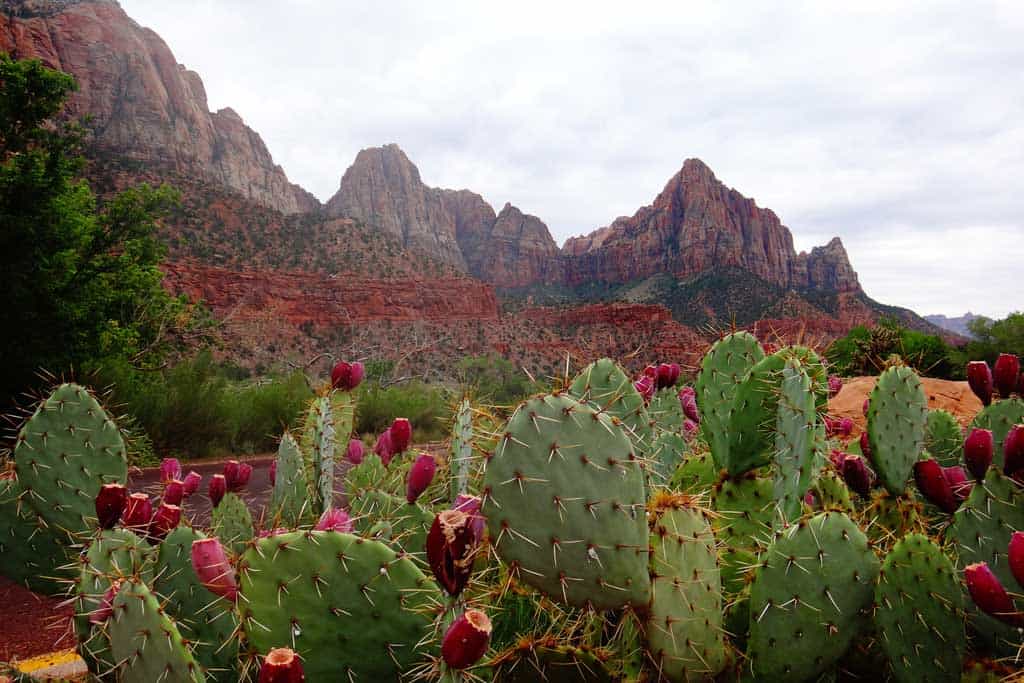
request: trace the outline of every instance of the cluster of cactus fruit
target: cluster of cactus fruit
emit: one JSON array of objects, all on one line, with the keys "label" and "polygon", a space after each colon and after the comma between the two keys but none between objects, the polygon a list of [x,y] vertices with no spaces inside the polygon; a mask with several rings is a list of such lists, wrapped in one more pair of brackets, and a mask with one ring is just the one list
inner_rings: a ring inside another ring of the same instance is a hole
[{"label": "cluster of cactus fruit", "polygon": [[161,498],[156,510],[146,493],[128,494],[124,445],[117,427],[87,390],[72,384],[60,386],[22,426],[14,451],[15,479],[0,480],[0,571],[41,591],[71,590],[79,652],[97,679],[125,681],[560,681],[835,680],[845,676],[907,681],[995,680],[1017,666],[1024,642],[1024,576],[1024,405],[1017,357],[1001,356],[993,374],[985,364],[969,365],[970,385],[985,405],[964,430],[948,412],[930,411],[918,375],[895,360],[880,375],[865,406],[865,428],[828,414],[828,400],[843,389],[814,350],[800,346],[765,349],[752,335],[739,331],[717,341],[703,359],[693,386],[678,386],[682,368],[670,363],[649,366],[636,378],[606,358],[514,408],[506,421],[461,396],[454,409],[448,457],[412,452],[409,420],[397,419],[369,452],[351,434],[362,365],[339,363],[329,384],[311,401],[297,438],[285,432],[270,470],[270,501],[255,522],[242,493],[253,470],[232,460],[206,486],[214,511],[205,532],[189,520],[188,505],[202,478],[169,459],[161,466]]}]

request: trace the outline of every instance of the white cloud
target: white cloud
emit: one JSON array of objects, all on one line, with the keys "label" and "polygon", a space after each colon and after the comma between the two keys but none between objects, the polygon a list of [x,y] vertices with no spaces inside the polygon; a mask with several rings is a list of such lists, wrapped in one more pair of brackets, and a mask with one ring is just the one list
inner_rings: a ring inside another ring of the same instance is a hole
[{"label": "white cloud", "polygon": [[[203,76],[212,108],[232,105],[261,136],[292,179],[326,200],[360,148],[397,141],[430,184],[476,190],[499,208],[506,200],[546,220],[557,240],[594,229],[651,201],[686,157],[699,156],[727,183],[777,212],[802,248],[839,233],[868,293],[884,302],[928,312],[1002,314],[1024,305],[1024,280],[1018,274],[1024,239],[1024,194],[1019,191],[1024,165],[1024,10],[1020,3],[789,3],[782,8],[757,4],[522,2],[513,5],[469,2],[393,3],[174,0],[121,0],[129,15],[160,33],[180,60]],[[973,273],[989,273],[988,286],[963,284]],[[976,249],[983,240],[997,240],[998,249]]]}]

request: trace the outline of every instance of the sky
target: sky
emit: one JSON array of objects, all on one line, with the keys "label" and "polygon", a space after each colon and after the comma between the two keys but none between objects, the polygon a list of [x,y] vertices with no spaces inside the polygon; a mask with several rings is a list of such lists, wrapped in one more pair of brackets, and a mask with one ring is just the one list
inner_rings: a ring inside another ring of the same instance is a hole
[{"label": "sky", "polygon": [[290,178],[326,201],[360,149],[397,142],[431,186],[476,190],[498,210],[507,201],[545,221],[558,242],[593,230],[650,203],[687,157],[701,157],[725,183],[777,213],[802,251],[840,235],[868,296],[922,313],[1004,315],[1024,304],[1024,2],[785,3],[593,2],[357,2],[321,0],[120,0],[130,17],[160,33],[180,62],[202,75],[212,111],[230,105],[260,134]]}]

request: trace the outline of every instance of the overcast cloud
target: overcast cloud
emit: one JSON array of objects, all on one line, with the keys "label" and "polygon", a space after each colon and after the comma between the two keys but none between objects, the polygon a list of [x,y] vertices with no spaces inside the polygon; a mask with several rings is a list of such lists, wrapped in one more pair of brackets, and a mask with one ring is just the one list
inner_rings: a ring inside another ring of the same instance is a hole
[{"label": "overcast cloud", "polygon": [[1024,5],[1019,2],[937,3],[787,3],[784,10],[757,3],[731,3],[404,2],[120,0],[127,13],[165,38],[178,60],[203,76],[212,110],[231,105],[260,135],[290,178],[326,201],[336,190],[341,176],[360,148],[396,142],[405,150],[429,185],[476,190],[499,210],[506,200],[545,220],[558,243],[648,205],[687,157],[701,157],[724,182],[775,211],[792,231],[799,250],[841,235],[867,294],[883,302],[911,307],[921,314],[974,312],[999,317],[1024,306]]}]

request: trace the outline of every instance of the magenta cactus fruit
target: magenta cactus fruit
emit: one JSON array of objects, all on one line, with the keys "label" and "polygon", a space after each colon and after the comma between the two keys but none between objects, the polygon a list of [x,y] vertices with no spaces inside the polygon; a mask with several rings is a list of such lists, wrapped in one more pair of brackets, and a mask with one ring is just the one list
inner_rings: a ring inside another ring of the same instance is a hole
[{"label": "magenta cactus fruit", "polygon": [[339,361],[332,370],[331,377],[332,388],[337,390],[346,391],[354,390],[363,380],[365,373],[365,369],[363,363],[359,362],[349,363],[345,361]]},{"label": "magenta cactus fruit", "polygon": [[700,423],[700,415],[696,400],[696,392],[694,388],[689,386],[685,386],[680,390],[678,395],[685,417],[696,423]]},{"label": "magenta cactus fruit", "polygon": [[843,417],[840,421],[838,431],[839,435],[845,438],[850,436],[854,428],[854,421],[849,417]]},{"label": "magenta cactus fruit", "polygon": [[182,472],[180,462],[175,458],[165,458],[161,461],[160,468],[160,480],[163,485],[173,480],[180,480]]},{"label": "magenta cactus fruit", "polygon": [[213,507],[217,507],[227,491],[226,477],[222,474],[217,474],[212,476],[208,485],[208,495],[212,503]]},{"label": "magenta cactus fruit", "polygon": [[635,389],[640,393],[644,400],[645,404],[649,403],[655,393],[656,385],[655,380],[646,374],[639,378],[634,384]]},{"label": "magenta cactus fruit", "polygon": [[239,474],[240,462],[237,460],[229,460],[223,465],[222,473],[225,479],[228,490],[232,490],[233,483],[237,481]]},{"label": "magenta cactus fruit", "polygon": [[166,484],[162,497],[162,502],[172,505],[180,505],[184,497],[185,491],[184,482],[176,479],[171,481]]},{"label": "magenta cactus fruit", "polygon": [[363,380],[365,375],[365,368],[363,362],[352,362],[349,380],[349,390],[353,390],[359,386]]},{"label": "magenta cactus fruit", "polygon": [[658,366],[656,374],[656,385],[658,389],[672,387],[677,382],[680,372],[680,367],[676,364],[671,364],[663,363]]},{"label": "magenta cactus fruit", "polygon": [[683,426],[683,435],[687,442],[695,438],[699,430],[699,426],[698,423],[689,418],[685,418]]},{"label": "magenta cactus fruit", "polygon": [[302,683],[306,680],[301,661],[297,654],[289,648],[273,648],[266,656],[261,666],[257,683]]},{"label": "magenta cactus fruit", "polygon": [[389,432],[394,453],[401,453],[407,450],[410,444],[412,435],[412,429],[411,424],[407,418],[395,418],[389,430]]},{"label": "magenta cactus fruit", "polygon": [[992,374],[994,386],[996,390],[1002,398],[1009,398],[1016,388],[1020,372],[1020,363],[1019,359],[1016,355],[1003,353],[999,355],[994,365]]},{"label": "magenta cactus fruit", "polygon": [[194,471],[190,471],[185,477],[183,481],[184,487],[184,493],[185,497],[189,497],[197,491],[202,481],[202,476],[198,473]]},{"label": "magenta cactus fruit", "polygon": [[862,454],[869,460],[873,459],[872,458],[869,439],[867,430],[866,430],[861,433],[859,438],[859,442]]},{"label": "magenta cactus fruit", "polygon": [[97,495],[95,503],[98,524],[101,529],[110,529],[117,525],[121,518],[126,506],[128,498],[127,488],[123,485],[114,483],[103,485]]},{"label": "magenta cactus fruit", "polygon": [[277,459],[271,461],[268,470],[268,476],[270,483],[272,487],[276,485]]},{"label": "magenta cactus fruit", "polygon": [[828,375],[828,393],[830,398],[837,396],[843,387],[842,379],[836,375]]},{"label": "magenta cactus fruit", "polygon": [[470,521],[469,525],[473,535],[474,543],[479,543],[483,538],[486,520],[480,513],[482,502],[479,497],[465,494],[458,494],[451,509],[460,511],[466,514],[470,517]]},{"label": "magenta cactus fruit", "polygon": [[234,568],[229,561],[223,547],[218,538],[207,538],[194,541],[191,547],[191,562],[196,575],[205,588],[214,594],[232,601],[236,601],[238,593],[238,587]]},{"label": "magenta cactus fruit", "polygon": [[436,472],[436,462],[433,456],[423,453],[417,457],[410,469],[407,482],[407,492],[406,499],[409,504],[413,504],[431,484]]},{"label": "magenta cactus fruit", "polygon": [[979,609],[988,614],[1007,623],[1018,625],[1024,623],[1021,613],[1016,611],[1013,601],[999,580],[984,561],[966,566],[964,574],[967,587],[972,599]]},{"label": "magenta cactus fruit", "polygon": [[324,511],[317,523],[314,529],[318,531],[334,531],[344,533],[351,533],[354,527],[353,523],[348,514],[344,509],[331,507]]},{"label": "magenta cactus fruit", "polygon": [[384,465],[388,465],[395,452],[392,441],[390,430],[387,430],[378,437],[373,450],[376,455],[378,455]]},{"label": "magenta cactus fruit", "polygon": [[862,414],[866,417],[868,413],[870,405],[870,399],[866,397],[862,405]]},{"label": "magenta cactus fruit", "polygon": [[966,372],[969,386],[975,394],[985,406],[990,405],[992,399],[993,385],[993,377],[987,362],[983,361],[968,361]]},{"label": "magenta cactus fruit", "polygon": [[988,468],[992,464],[994,446],[992,430],[973,428],[965,440],[964,445],[964,460],[969,470],[978,481],[982,481]]},{"label": "magenta cactus fruit", "polygon": [[170,531],[178,527],[180,523],[182,512],[180,506],[171,504],[164,502],[159,506],[154,514],[149,527],[149,536],[154,539],[162,540]]},{"label": "magenta cactus fruit", "polygon": [[480,660],[488,649],[492,630],[492,625],[486,614],[479,610],[469,609],[457,618],[448,629],[442,641],[442,657],[449,668],[460,670],[471,666]]},{"label": "magenta cactus fruit", "polygon": [[362,441],[358,439],[351,439],[348,444],[346,455],[347,458],[352,464],[357,465],[363,461],[365,451],[364,446]]},{"label": "magenta cactus fruit", "polygon": [[148,527],[153,515],[153,507],[148,495],[144,493],[133,493],[128,498],[122,516],[122,525],[128,528],[145,529]]},{"label": "magenta cactus fruit", "polygon": [[114,579],[102,598],[98,607],[89,614],[89,623],[96,625],[100,625],[107,621],[113,613],[113,603],[124,579]]},{"label": "magenta cactus fruit", "polygon": [[967,474],[963,467],[956,466],[942,468],[943,474],[950,486],[956,501],[960,503],[967,499],[973,486],[973,482],[968,479]]},{"label": "magenta cactus fruit", "polygon": [[1011,427],[1004,440],[1003,446],[1004,462],[1004,472],[1008,475],[1015,475],[1021,472],[1024,467],[1024,424],[1017,424]]},{"label": "magenta cactus fruit", "polygon": [[426,551],[428,562],[437,580],[450,596],[457,597],[468,582],[471,573],[474,554],[478,540],[475,536],[472,518],[467,514],[459,510],[444,510],[436,516],[428,533],[426,543]]},{"label": "magenta cactus fruit", "polygon": [[823,415],[822,417],[827,437],[831,438],[837,435],[840,429],[840,419],[827,415]]},{"label": "magenta cactus fruit", "polygon": [[829,455],[829,459],[836,471],[842,474],[843,466],[843,461],[848,454],[839,449],[831,449]]},{"label": "magenta cactus fruit", "polygon": [[945,512],[951,514],[955,512],[960,504],[954,494],[951,486],[938,462],[932,459],[918,461],[914,466],[914,477],[919,490],[927,499]]},{"label": "magenta cactus fruit", "polygon": [[873,476],[863,459],[859,456],[850,454],[843,457],[841,473],[843,478],[849,489],[866,499],[870,497],[870,490],[872,486]]},{"label": "magenta cactus fruit", "polygon": [[1008,547],[1008,563],[1012,574],[1020,587],[1024,589],[1024,531],[1015,531],[1011,537]]},{"label": "magenta cactus fruit", "polygon": [[251,465],[234,460],[230,460],[224,465],[223,473],[227,490],[235,492],[239,491],[246,486],[251,476],[252,470]]},{"label": "magenta cactus fruit", "polygon": [[656,380],[657,376],[658,368],[653,365],[647,365],[642,372],[642,376],[646,376],[651,378],[652,380]]}]

